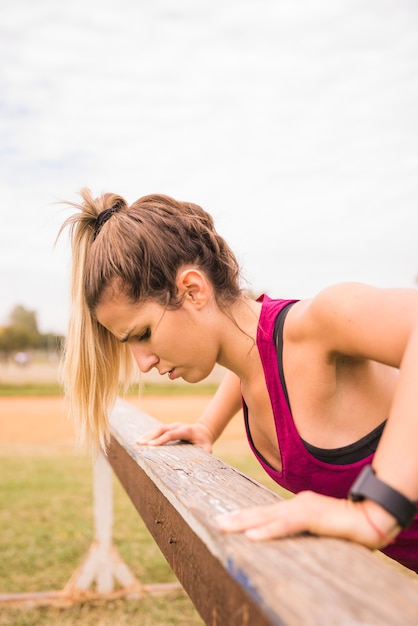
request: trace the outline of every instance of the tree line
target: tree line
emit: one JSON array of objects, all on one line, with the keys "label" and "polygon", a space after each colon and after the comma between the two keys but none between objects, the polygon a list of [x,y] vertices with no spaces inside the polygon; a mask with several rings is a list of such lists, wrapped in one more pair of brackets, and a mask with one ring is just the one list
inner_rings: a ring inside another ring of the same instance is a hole
[{"label": "tree line", "polygon": [[8,324],[0,327],[0,355],[6,360],[18,352],[29,352],[38,350],[50,353],[60,353],[65,337],[51,333],[39,333],[36,311],[27,310],[23,305],[17,305],[11,312],[9,316]]}]

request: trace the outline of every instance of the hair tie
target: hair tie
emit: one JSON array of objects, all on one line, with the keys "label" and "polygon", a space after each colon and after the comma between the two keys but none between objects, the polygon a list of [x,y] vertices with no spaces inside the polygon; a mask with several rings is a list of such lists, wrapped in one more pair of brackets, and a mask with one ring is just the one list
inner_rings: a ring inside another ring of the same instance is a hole
[{"label": "hair tie", "polygon": [[104,210],[98,214],[95,221],[94,230],[93,241],[96,239],[104,224],[109,220],[112,215],[120,210],[122,206],[120,202],[116,202],[113,206],[109,208]]}]

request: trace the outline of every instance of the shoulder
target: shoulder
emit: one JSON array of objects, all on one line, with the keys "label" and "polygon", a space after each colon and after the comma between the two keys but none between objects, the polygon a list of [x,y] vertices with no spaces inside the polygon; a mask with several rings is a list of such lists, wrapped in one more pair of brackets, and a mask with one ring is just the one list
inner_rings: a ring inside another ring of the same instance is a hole
[{"label": "shoulder", "polygon": [[360,283],[341,283],[326,288],[311,300],[301,300],[294,308],[290,330],[295,339],[319,342],[325,351],[355,356],[388,360],[389,353],[397,353],[396,363],[411,333],[418,329],[418,289],[383,289]]},{"label": "shoulder", "polygon": [[371,292],[374,288],[358,283],[338,283],[321,290],[317,295],[309,299],[303,299],[297,302],[293,309],[293,331],[304,336],[310,336],[320,331],[324,324],[328,325],[332,320],[341,317],[351,318],[352,309],[362,306],[362,301],[365,295],[370,298]]},{"label": "shoulder", "polygon": [[418,289],[386,288],[381,288],[361,283],[340,283],[329,287],[323,290],[315,297],[309,301],[309,305],[306,310],[308,316],[317,321],[325,320],[329,322],[336,318],[348,322],[363,318],[379,320],[396,314],[408,323],[414,324],[418,317]]}]

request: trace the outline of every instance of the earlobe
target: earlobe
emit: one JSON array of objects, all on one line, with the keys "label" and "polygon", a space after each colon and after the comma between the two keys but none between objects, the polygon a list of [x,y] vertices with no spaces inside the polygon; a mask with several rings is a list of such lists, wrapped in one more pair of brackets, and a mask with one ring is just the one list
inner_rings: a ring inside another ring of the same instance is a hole
[{"label": "earlobe", "polygon": [[200,270],[193,268],[187,268],[179,271],[176,282],[179,293],[183,298],[187,298],[197,308],[202,308],[207,302],[209,291],[209,286],[207,278]]}]

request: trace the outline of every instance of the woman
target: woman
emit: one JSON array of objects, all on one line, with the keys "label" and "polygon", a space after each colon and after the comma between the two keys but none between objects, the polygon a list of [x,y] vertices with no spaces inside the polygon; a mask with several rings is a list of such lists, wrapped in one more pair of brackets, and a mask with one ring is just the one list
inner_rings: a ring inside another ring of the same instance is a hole
[{"label": "woman", "polygon": [[188,440],[209,450],[242,403],[250,446],[263,467],[276,482],[298,495],[278,504],[236,512],[218,520],[223,532],[245,532],[252,541],[280,537],[304,531],[349,539],[382,551],[417,572],[418,568],[418,522],[415,503],[418,498],[417,418],[414,414],[418,405],[418,292],[411,289],[379,289],[359,284],[334,285],[310,300],[292,301],[248,298],[240,289],[238,264],[230,248],[215,230],[212,218],[201,207],[158,195],[143,197],[130,206],[122,197],[107,193],[94,200],[89,191],[83,189],[79,212],[64,223],[71,226],[73,251],[72,310],[64,366],[67,393],[73,416],[79,417],[79,432],[93,443],[105,447],[109,436],[107,414],[117,396],[121,378],[128,384],[132,374],[132,355],[142,373],[156,367],[161,375],[194,383],[206,378],[217,362],[230,370],[202,417],[193,425],[174,424],[162,427],[138,443],[157,446],[176,439]]}]

